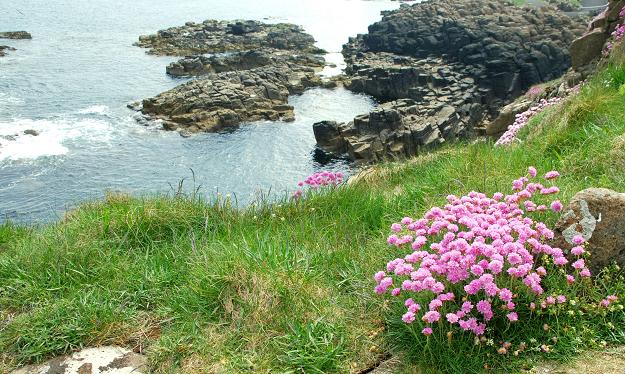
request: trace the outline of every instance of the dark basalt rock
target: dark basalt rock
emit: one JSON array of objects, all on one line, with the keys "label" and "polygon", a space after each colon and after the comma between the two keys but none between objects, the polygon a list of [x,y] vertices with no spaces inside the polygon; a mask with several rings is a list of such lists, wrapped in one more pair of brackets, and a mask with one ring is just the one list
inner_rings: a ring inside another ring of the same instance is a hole
[{"label": "dark basalt rock", "polygon": [[182,59],[167,66],[166,72],[173,76],[196,76],[222,72],[247,70],[265,66],[292,65],[323,68],[325,62],[322,56],[307,54],[295,54],[278,50],[251,50],[253,51],[237,52],[223,55],[203,56],[189,56]]},{"label": "dark basalt rock", "polygon": [[[329,145],[325,137],[318,138],[318,147],[334,154],[342,146],[352,159],[367,162],[388,158],[412,156],[425,146],[476,134],[474,127],[484,120],[494,118],[502,107],[513,100],[534,84],[557,78],[570,67],[569,45],[577,35],[581,35],[585,27],[583,21],[559,13],[552,7],[515,7],[508,3],[496,0],[431,0],[384,13],[383,19],[369,27],[369,33],[352,38],[343,48],[349,81],[345,86],[351,90],[368,94],[385,103],[383,112],[392,111],[398,113],[381,119],[375,111],[369,115],[369,122],[377,125],[363,132],[360,117],[354,120],[353,125],[337,125],[342,138]],[[358,145],[345,148],[345,142]],[[430,129],[423,136],[419,129]],[[410,106],[402,99],[409,99]]]},{"label": "dark basalt rock", "polygon": [[182,56],[235,51],[242,51],[267,48],[297,51],[309,53],[322,53],[320,49],[314,46],[315,39],[310,35],[305,33],[301,27],[296,25],[283,23],[277,24],[267,24],[256,21],[237,21],[233,22],[212,20],[207,20],[201,23],[187,22],[185,26],[175,27],[159,31],[154,35],[141,36],[135,45],[146,48],[150,48],[149,54]]}]

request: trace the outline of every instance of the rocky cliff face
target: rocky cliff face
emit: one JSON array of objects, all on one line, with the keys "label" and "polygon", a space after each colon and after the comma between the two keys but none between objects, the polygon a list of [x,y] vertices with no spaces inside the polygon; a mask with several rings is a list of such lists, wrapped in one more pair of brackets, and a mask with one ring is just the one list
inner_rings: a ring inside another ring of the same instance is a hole
[{"label": "rocky cliff face", "polygon": [[[381,21],[369,26],[369,33],[352,38],[342,49],[348,66],[346,72],[350,79],[347,87],[352,90],[369,94],[386,104],[384,110],[394,110],[394,100],[410,99],[412,109],[408,112],[413,117],[402,120],[408,129],[421,129],[434,122],[431,118],[443,118],[444,128],[438,126],[439,139],[432,141],[418,130],[411,136],[402,135],[406,130],[382,127],[375,138],[370,130],[360,131],[356,121],[346,125],[337,125],[336,132],[345,135],[336,140],[342,144],[353,144],[356,149],[367,148],[372,151],[349,153],[350,158],[359,161],[369,162],[381,159],[414,155],[422,146],[471,135],[476,124],[497,115],[499,109],[533,85],[559,76],[570,66],[569,45],[586,28],[581,21],[561,14],[553,7],[534,8],[513,6],[509,3],[495,0],[432,0],[385,13]],[[331,153],[342,147],[327,145],[328,139],[318,139],[320,147]],[[399,100],[398,112],[402,119],[406,102]],[[391,143],[380,139],[394,139]]]},{"label": "rocky cliff face", "polygon": [[[167,73],[174,76],[193,76],[198,78],[154,97],[143,100],[142,105],[137,107],[148,119],[156,119],[162,121],[164,129],[180,131],[184,134],[201,131],[216,131],[226,126],[233,126],[243,122],[262,120],[293,120],[293,106],[288,105],[288,95],[302,93],[306,88],[321,85],[321,80],[314,72],[324,66],[324,59],[314,53],[322,52],[314,46],[314,39],[298,26],[289,24],[266,24],[255,21],[240,21],[232,22],[208,20],[201,23],[188,23],[184,26],[162,30],[154,35],[140,37],[137,45],[150,48],[149,53],[186,56],[180,60],[169,65],[166,69]],[[220,53],[207,56],[203,53]]]}]

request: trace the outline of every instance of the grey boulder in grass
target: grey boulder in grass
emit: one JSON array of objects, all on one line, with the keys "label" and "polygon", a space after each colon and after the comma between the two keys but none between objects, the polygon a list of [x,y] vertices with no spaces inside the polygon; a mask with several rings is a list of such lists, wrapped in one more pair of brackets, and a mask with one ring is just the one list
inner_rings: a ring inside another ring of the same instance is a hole
[{"label": "grey boulder in grass", "polygon": [[571,200],[568,207],[564,209],[562,214],[554,230],[555,236],[554,241],[556,245],[563,249],[570,248],[573,244],[572,240],[575,235],[582,235],[588,244],[587,250],[591,253],[589,264],[591,271],[595,274],[605,267],[615,262],[621,266],[625,266],[625,193],[619,193],[609,189],[601,188],[590,188],[578,192]]},{"label": "grey boulder in grass", "polygon": [[84,374],[115,373],[119,374],[140,373],[146,372],[146,357],[123,348],[110,346],[108,347],[88,348],[68,356],[57,357],[42,364],[27,366],[12,372],[12,374]]}]

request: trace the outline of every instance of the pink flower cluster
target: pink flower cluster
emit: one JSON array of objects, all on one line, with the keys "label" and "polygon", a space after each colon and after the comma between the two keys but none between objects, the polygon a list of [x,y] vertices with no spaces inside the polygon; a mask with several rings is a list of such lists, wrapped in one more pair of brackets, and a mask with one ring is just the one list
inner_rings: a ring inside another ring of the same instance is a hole
[{"label": "pink flower cluster", "polygon": [[524,112],[517,114],[514,122],[501,137],[496,141],[496,146],[509,145],[516,139],[516,137],[519,131],[526,126],[532,117],[546,108],[555,105],[563,100],[559,97],[555,97],[550,99],[541,99],[537,105],[531,107],[531,108]]},{"label": "pink flower cluster", "polygon": [[600,303],[600,306],[606,308],[612,303],[618,301],[618,297],[615,295],[609,295],[611,296],[607,296],[607,298],[602,300]]},{"label": "pink flower cluster", "polygon": [[321,187],[328,186],[335,186],[343,182],[344,177],[341,172],[336,172],[322,171],[324,172],[315,173],[309,176],[303,181],[298,182],[298,188],[293,194],[293,198],[297,199],[301,197],[304,191],[300,188],[307,186],[312,189],[315,190]]},{"label": "pink flower cluster", "polygon": [[[517,303],[528,303],[528,298],[521,299],[518,295],[531,294],[537,303],[545,292],[542,280],[549,273],[541,263],[553,268],[549,275],[575,280],[575,276],[561,272],[569,261],[562,250],[545,243],[555,235],[546,225],[527,216],[526,212],[546,210],[546,206],[533,203],[532,198],[559,193],[558,187],[531,181],[537,174],[537,169],[530,167],[526,176],[513,181],[513,193],[506,196],[499,192],[490,197],[482,193],[472,192],[463,197],[447,196],[448,204],[430,209],[420,220],[406,217],[391,226],[392,233],[386,241],[391,245],[411,248],[407,256],[389,261],[385,271],[378,271],[374,277],[377,284],[374,290],[379,294],[390,292],[392,296],[413,296],[405,301],[407,310],[401,319],[406,323],[414,323],[423,308],[412,299],[429,300],[420,318],[425,323],[424,334],[430,334],[432,325],[446,319],[451,325],[456,324],[463,330],[479,335],[484,334],[488,322],[502,311],[511,323],[520,319],[516,311]],[[583,259],[580,258],[571,265],[579,277],[591,276]],[[566,302],[565,295],[545,297],[545,306]],[[577,257],[583,255],[583,237],[575,237]],[[558,178],[559,173],[553,170],[543,177],[548,181]],[[561,209],[559,202],[553,202],[552,208]]]},{"label": "pink flower cluster", "polygon": [[[622,24],[618,25],[611,35],[613,38],[614,42],[618,42],[625,37],[625,20]],[[610,53],[614,46],[614,43],[608,42],[605,47],[603,51],[603,56],[608,57]],[[619,17],[625,17],[625,7],[619,12]]]},{"label": "pink flower cluster", "polygon": [[545,91],[543,87],[539,86],[532,86],[526,93],[525,96],[533,98],[541,94]]}]

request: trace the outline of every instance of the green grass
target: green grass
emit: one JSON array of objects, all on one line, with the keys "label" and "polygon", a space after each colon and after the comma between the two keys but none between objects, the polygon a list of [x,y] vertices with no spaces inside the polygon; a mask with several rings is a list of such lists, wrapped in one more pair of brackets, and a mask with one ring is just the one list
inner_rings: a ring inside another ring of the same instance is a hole
[{"label": "green grass", "polygon": [[[117,343],[147,354],[153,372],[291,372],[296,373],[355,372],[369,368],[390,352],[404,355],[407,371],[415,364],[426,371],[459,372],[481,369],[486,359],[496,367],[519,367],[511,356],[495,357],[460,337],[450,346],[443,337],[435,344],[416,339],[398,320],[396,308],[373,293],[372,275],[395,255],[384,243],[389,225],[406,215],[416,216],[432,206],[443,203],[446,195],[478,190],[488,193],[509,189],[511,180],[523,174],[530,164],[542,171],[557,169],[564,175],[559,181],[563,202],[586,187],[606,187],[625,192],[625,96],[617,93],[625,81],[625,67],[612,64],[590,82],[576,97],[538,117],[524,133],[523,143],[510,148],[495,148],[492,141],[449,145],[436,152],[403,162],[380,165],[349,185],[292,203],[263,204],[240,210],[223,200],[207,202],[193,196],[135,198],[122,195],[108,195],[104,201],[82,205],[57,223],[30,229],[7,224],[0,227],[0,372],[85,347]],[[598,341],[625,343],[622,316],[613,321],[621,329],[611,330],[604,327],[607,317],[582,318],[561,337],[563,342],[549,357],[562,360]],[[625,290],[621,278],[598,286],[597,292]],[[515,337],[531,339],[533,335],[526,329],[514,332]]]}]

